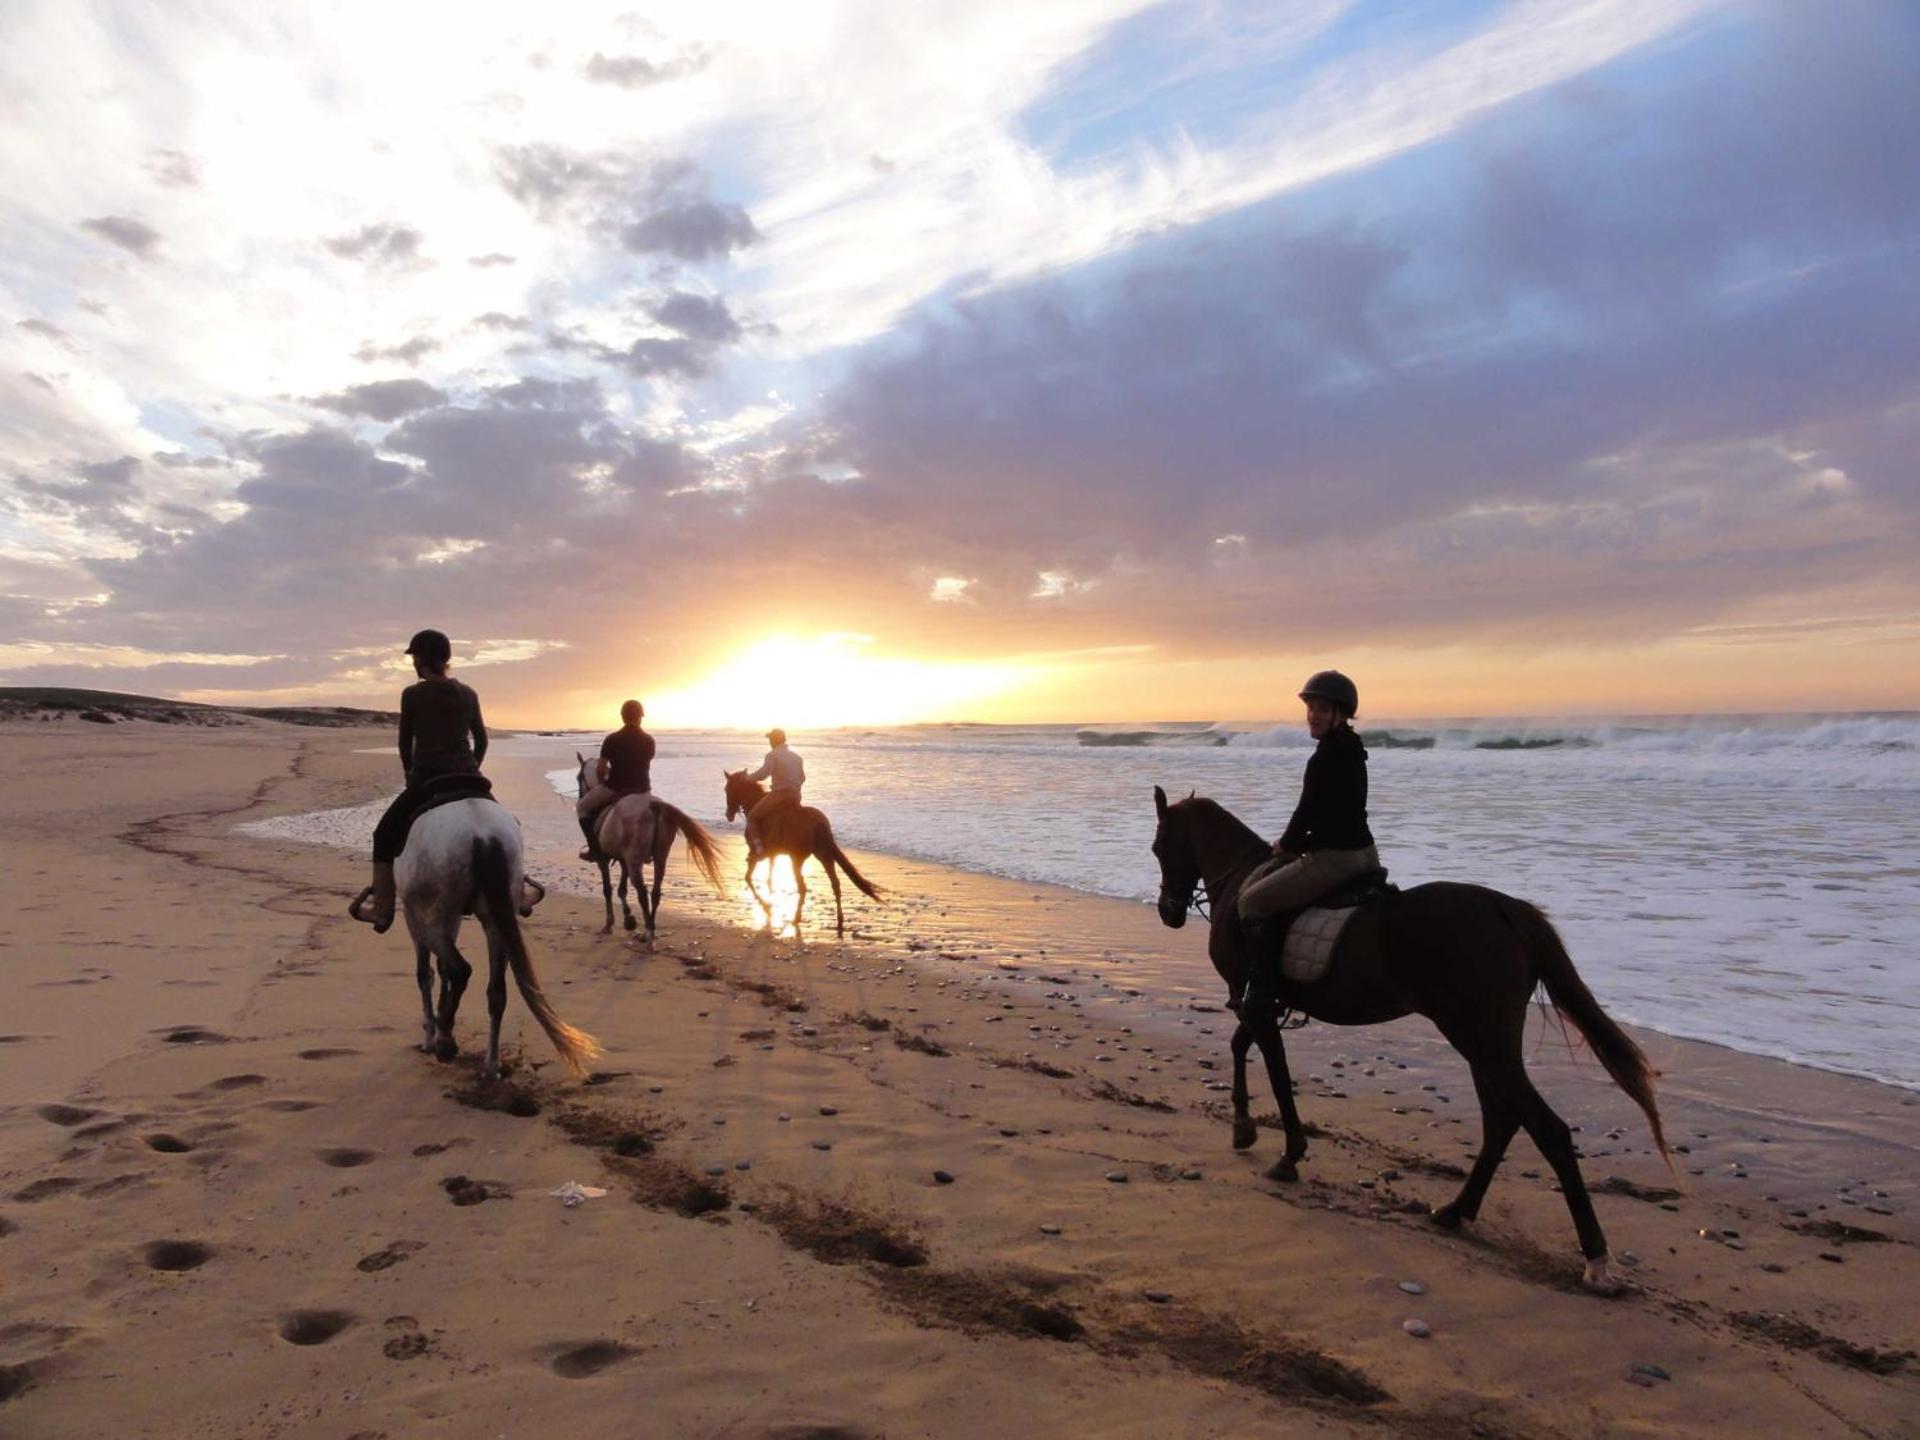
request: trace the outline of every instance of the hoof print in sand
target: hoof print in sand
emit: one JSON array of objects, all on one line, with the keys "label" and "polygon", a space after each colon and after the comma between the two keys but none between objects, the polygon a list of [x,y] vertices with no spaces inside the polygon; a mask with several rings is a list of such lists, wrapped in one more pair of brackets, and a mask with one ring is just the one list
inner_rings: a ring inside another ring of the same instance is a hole
[{"label": "hoof print in sand", "polygon": [[145,1142],[149,1148],[159,1153],[174,1154],[189,1153],[196,1148],[193,1143],[171,1134],[161,1133],[145,1137]]},{"label": "hoof print in sand", "polygon": [[294,1099],[279,1099],[262,1102],[260,1108],[286,1113],[297,1113],[318,1108],[319,1102]]},{"label": "hoof print in sand", "polygon": [[456,1206],[472,1206],[491,1199],[510,1198],[510,1193],[502,1185],[482,1180],[475,1180],[463,1175],[448,1176],[440,1183]]},{"label": "hoof print in sand", "polygon": [[101,1113],[97,1110],[63,1104],[48,1104],[38,1107],[35,1113],[51,1123],[59,1126],[71,1128],[95,1117]]},{"label": "hoof print in sand", "polygon": [[340,1047],[321,1047],[304,1050],[297,1053],[297,1058],[308,1061],[320,1061],[337,1058],[355,1056],[362,1053],[356,1049]]},{"label": "hoof print in sand", "polygon": [[422,1357],[432,1350],[432,1341],[423,1332],[411,1331],[390,1337],[383,1345],[382,1352],[389,1359],[402,1361]]},{"label": "hoof print in sand", "polygon": [[635,1352],[617,1342],[598,1340],[566,1350],[552,1359],[551,1368],[555,1374],[568,1379],[583,1379],[600,1373],[631,1357]]},{"label": "hoof print in sand", "polygon": [[356,1323],[357,1317],[349,1312],[338,1310],[315,1309],[293,1311],[283,1317],[278,1332],[281,1338],[294,1345],[309,1346],[325,1344]]},{"label": "hoof print in sand", "polygon": [[223,1077],[212,1082],[211,1088],[222,1091],[230,1091],[254,1087],[267,1083],[267,1077],[259,1074],[246,1073]]},{"label": "hoof print in sand", "polygon": [[161,1271],[178,1272],[196,1269],[210,1260],[215,1252],[211,1246],[196,1240],[163,1240],[148,1243],[144,1248],[144,1259],[149,1268]]},{"label": "hoof print in sand", "polygon": [[377,1158],[376,1152],[354,1148],[334,1148],[321,1150],[316,1153],[321,1162],[333,1168],[356,1168],[364,1165]]},{"label": "hoof print in sand", "polygon": [[423,1242],[404,1240],[393,1242],[380,1250],[363,1257],[356,1264],[357,1269],[366,1273],[376,1273],[393,1267],[425,1247]]}]

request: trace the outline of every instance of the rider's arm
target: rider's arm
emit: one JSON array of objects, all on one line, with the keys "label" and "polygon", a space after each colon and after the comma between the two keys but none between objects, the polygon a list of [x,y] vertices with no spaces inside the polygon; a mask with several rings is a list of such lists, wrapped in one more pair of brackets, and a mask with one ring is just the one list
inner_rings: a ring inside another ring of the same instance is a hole
[{"label": "rider's arm", "polygon": [[472,710],[470,728],[473,741],[473,751],[476,767],[483,761],[488,747],[488,738],[477,695],[469,691],[472,696]]},{"label": "rider's arm", "polygon": [[1276,845],[1276,853],[1300,854],[1304,852],[1318,801],[1317,773],[1319,758],[1317,754],[1307,763],[1300,799],[1285,831]]},{"label": "rider's arm", "polygon": [[398,735],[398,750],[404,773],[411,771],[414,744],[413,719],[410,710],[412,692],[411,687],[403,693],[401,702]]},{"label": "rider's arm", "polygon": [[772,755],[771,751],[758,769],[744,777],[749,781],[759,781],[768,779],[771,775]]}]

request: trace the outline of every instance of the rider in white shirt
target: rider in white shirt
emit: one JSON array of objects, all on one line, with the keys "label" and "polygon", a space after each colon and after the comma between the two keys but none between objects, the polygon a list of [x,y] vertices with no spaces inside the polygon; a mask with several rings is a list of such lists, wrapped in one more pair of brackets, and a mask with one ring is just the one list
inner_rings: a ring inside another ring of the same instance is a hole
[{"label": "rider in white shirt", "polygon": [[761,853],[761,826],[768,815],[780,809],[799,805],[805,780],[805,767],[802,758],[788,747],[785,731],[777,727],[768,732],[766,737],[771,747],[757,770],[745,776],[752,781],[770,780],[770,794],[748,814],[745,836],[751,856],[758,857]]}]

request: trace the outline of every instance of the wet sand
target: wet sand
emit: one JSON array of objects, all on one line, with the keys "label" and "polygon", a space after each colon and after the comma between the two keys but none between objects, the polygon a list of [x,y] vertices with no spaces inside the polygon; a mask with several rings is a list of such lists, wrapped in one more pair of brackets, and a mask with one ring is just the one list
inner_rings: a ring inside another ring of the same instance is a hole
[{"label": "wet sand", "polygon": [[[392,780],[382,732],[305,732],[270,723],[198,732],[140,723],[0,726],[10,823],[0,845],[16,894],[0,975],[0,1426],[8,1436],[827,1435],[1900,1435],[1920,1433],[1916,1096],[1647,1033],[1683,1173],[1669,1176],[1626,1100],[1549,1034],[1532,1051],[1539,1087],[1580,1131],[1601,1218],[1634,1289],[1616,1301],[1583,1294],[1569,1219],[1530,1143],[1517,1140],[1476,1227],[1447,1235],[1418,1212],[1450,1196],[1479,1131],[1465,1068],[1418,1022],[1347,1032],[1313,1024],[1289,1038],[1304,1113],[1320,1130],[1297,1186],[1264,1181],[1279,1136],[1236,1155],[1223,1118],[1229,1030],[1197,927],[1167,933],[1147,908],[862,854],[856,860],[895,895],[884,908],[849,893],[850,939],[757,935],[739,898],[696,900],[690,869],[675,869],[655,950],[600,932],[599,899],[556,892],[528,924],[538,964],[560,1011],[607,1047],[590,1084],[570,1082],[515,996],[507,1014],[515,1071],[500,1088],[420,1055],[410,947],[350,923],[341,911],[365,867],[355,854],[235,833],[237,823],[367,802]],[[488,766],[525,827],[537,876],[572,875],[566,811],[529,761]],[[484,996],[476,985],[460,1016],[463,1043],[484,1042]],[[570,1209],[550,1193],[570,1180],[608,1192]],[[668,797],[707,819],[714,797]]]}]

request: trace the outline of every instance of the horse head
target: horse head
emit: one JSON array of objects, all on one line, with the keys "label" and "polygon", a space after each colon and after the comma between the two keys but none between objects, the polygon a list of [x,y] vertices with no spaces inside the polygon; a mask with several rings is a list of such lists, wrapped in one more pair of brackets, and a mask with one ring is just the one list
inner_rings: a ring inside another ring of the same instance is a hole
[{"label": "horse head", "polygon": [[723,770],[727,821],[732,822],[738,814],[749,810],[765,795],[760,783],[748,779],[744,767],[736,772]]},{"label": "horse head", "polygon": [[1188,822],[1189,818],[1181,805],[1169,805],[1164,790],[1156,785],[1153,792],[1157,817],[1156,831],[1151,848],[1160,865],[1161,883],[1156,904],[1162,923],[1177,930],[1184,926],[1202,877]]},{"label": "horse head", "polygon": [[577,783],[579,796],[584,797],[597,782],[596,760],[576,751],[576,759],[578,763]]}]

